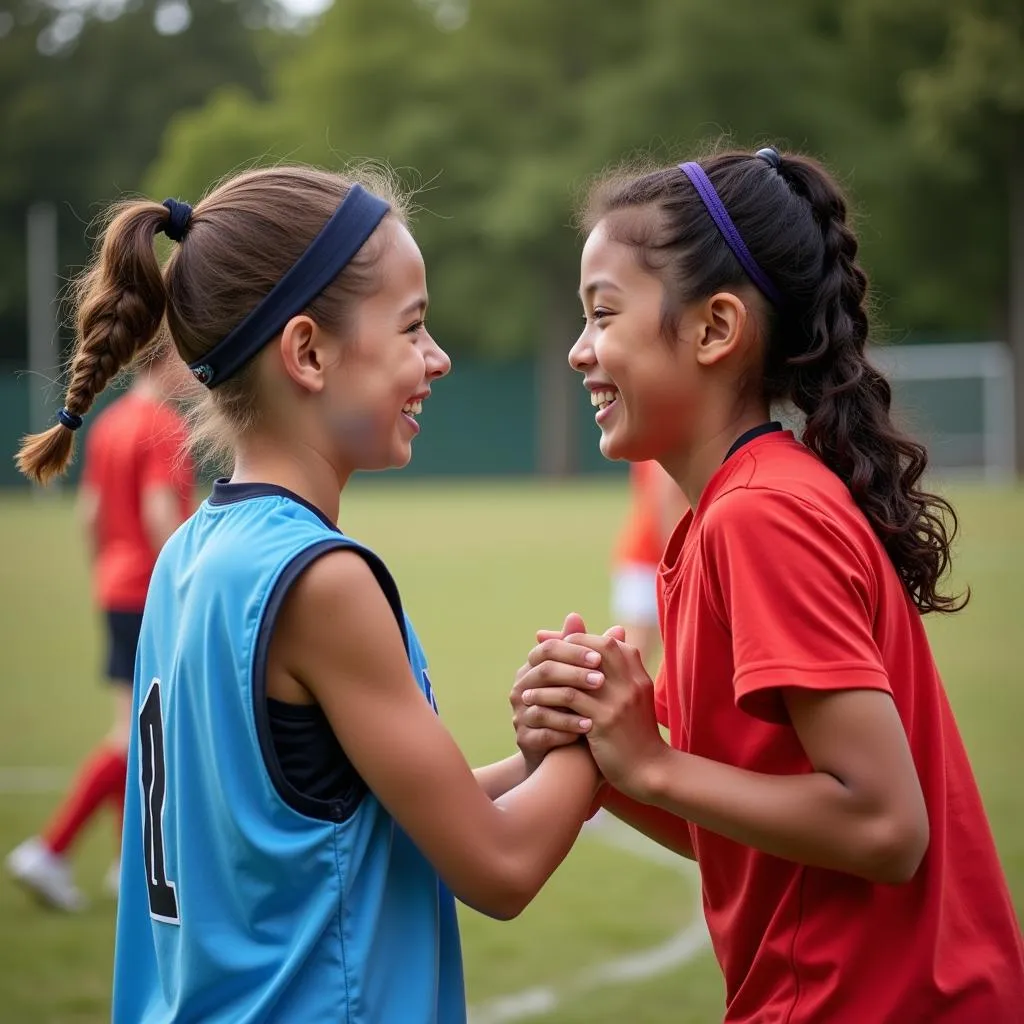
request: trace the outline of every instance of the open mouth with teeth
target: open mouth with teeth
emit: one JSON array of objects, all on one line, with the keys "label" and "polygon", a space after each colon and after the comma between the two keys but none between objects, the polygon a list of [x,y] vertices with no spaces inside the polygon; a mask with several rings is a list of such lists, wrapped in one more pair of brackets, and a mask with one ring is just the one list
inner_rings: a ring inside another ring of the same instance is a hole
[{"label": "open mouth with teeth", "polygon": [[414,435],[419,433],[420,426],[415,417],[419,415],[422,411],[422,396],[408,400],[402,408],[402,417],[411,430]]},{"label": "open mouth with teeth", "polygon": [[618,398],[620,393],[615,389],[591,391],[591,404],[598,409],[599,412],[602,412],[615,402]]}]

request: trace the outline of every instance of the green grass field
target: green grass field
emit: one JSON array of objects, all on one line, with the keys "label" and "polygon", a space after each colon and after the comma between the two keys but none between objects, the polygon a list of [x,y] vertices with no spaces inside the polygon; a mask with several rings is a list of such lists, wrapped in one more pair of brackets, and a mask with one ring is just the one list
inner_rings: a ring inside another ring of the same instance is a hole
[{"label": "green grass field", "polygon": [[[392,568],[428,653],[442,714],[474,765],[512,752],[506,695],[538,626],[558,624],[567,610],[579,610],[593,626],[606,627],[608,548],[626,501],[620,483],[456,485],[359,481],[343,501],[342,526],[376,548]],[[702,1024],[721,1019],[722,988],[716,965],[692,924],[698,907],[694,874],[613,843],[617,833],[585,834],[551,884],[519,920],[503,925],[463,912],[469,996],[481,1024],[517,1019],[515,1006],[536,1005],[538,1021]],[[0,693],[0,853],[40,827],[58,795],[52,790],[108,727],[108,696],[97,681],[101,639],[88,597],[86,567],[69,500],[9,496],[0,502],[0,533],[4,538],[0,628],[5,683]],[[972,585],[975,599],[963,615],[930,622],[931,635],[978,776],[1020,914],[1024,908],[1024,801],[1020,787],[1019,729],[1024,712],[1024,491],[961,489],[953,493],[964,519],[956,581]],[[102,896],[100,882],[112,855],[112,824],[103,818],[74,852],[77,878],[94,902],[79,918],[60,917],[37,908],[5,878],[0,878],[0,1021],[21,1024],[95,1024],[108,1019],[114,906]],[[494,1001],[526,991],[533,995],[506,1005]]]}]

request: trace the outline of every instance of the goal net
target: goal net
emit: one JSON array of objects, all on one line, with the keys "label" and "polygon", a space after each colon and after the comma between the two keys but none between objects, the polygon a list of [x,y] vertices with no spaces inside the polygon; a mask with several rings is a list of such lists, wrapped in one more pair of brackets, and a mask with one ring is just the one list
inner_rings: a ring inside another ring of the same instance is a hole
[{"label": "goal net", "polygon": [[1007,346],[999,341],[955,344],[901,345],[874,348],[871,358],[892,382],[894,415],[899,425],[928,446],[930,469],[942,475],[963,474],[999,481],[1015,476],[1014,426],[1014,392],[1012,356]]}]

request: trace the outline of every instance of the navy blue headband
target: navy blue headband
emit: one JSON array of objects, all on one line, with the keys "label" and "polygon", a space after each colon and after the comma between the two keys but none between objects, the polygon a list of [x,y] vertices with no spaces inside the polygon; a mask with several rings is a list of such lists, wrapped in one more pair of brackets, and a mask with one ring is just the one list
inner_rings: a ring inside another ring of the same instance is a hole
[{"label": "navy blue headband", "polygon": [[289,319],[301,312],[328,286],[355,255],[377,227],[390,208],[388,203],[354,184],[334,214],[295,263],[255,308],[221,341],[200,359],[188,365],[199,383],[212,388],[229,378],[260,351],[285,325]]},{"label": "navy blue headband", "polygon": [[757,287],[774,305],[779,306],[783,303],[782,295],[759,265],[750,252],[708,177],[701,166],[693,161],[678,165],[694,186],[723,238],[750,279]]}]

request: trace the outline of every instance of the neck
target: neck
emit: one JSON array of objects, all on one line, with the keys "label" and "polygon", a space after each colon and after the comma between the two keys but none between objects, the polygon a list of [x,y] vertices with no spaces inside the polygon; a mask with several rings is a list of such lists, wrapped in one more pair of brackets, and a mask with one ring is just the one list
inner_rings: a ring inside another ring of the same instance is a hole
[{"label": "neck", "polygon": [[251,438],[237,447],[231,483],[268,483],[290,490],[314,506],[332,522],[338,522],[340,507],[340,494],[350,474],[345,471],[342,475],[319,453],[311,447],[282,449],[271,441],[259,438]]},{"label": "neck", "polygon": [[659,460],[664,469],[675,481],[685,496],[691,509],[695,510],[709,481],[721,465],[734,442],[747,431],[768,421],[771,415],[766,404],[759,403],[755,406],[729,417],[701,435],[696,441],[673,453],[668,454]]}]

